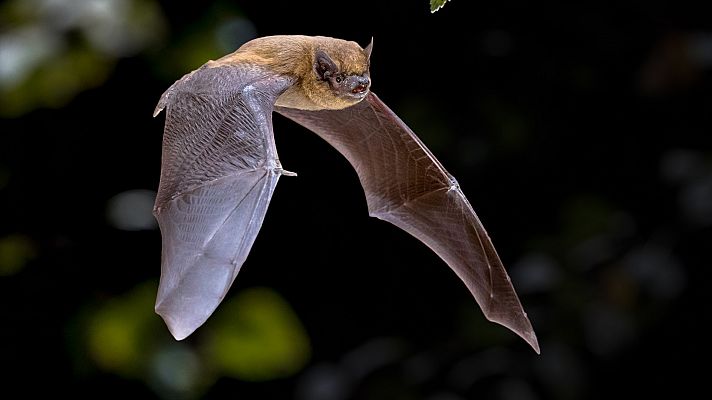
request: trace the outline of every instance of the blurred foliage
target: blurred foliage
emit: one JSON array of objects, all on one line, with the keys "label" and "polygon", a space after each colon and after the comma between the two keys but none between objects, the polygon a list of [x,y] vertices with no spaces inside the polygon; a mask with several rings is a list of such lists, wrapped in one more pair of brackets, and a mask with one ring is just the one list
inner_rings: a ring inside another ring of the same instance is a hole
[{"label": "blurred foliage", "polygon": [[568,243],[564,243],[563,248],[572,248],[578,243],[582,243],[591,238],[607,232],[612,228],[615,216],[615,211],[599,196],[589,194],[575,196],[567,202],[561,212],[562,225],[561,230],[562,236],[568,240]]},{"label": "blurred foliage", "polygon": [[0,237],[0,277],[12,275],[18,272],[31,260],[37,256],[36,246],[30,238],[25,235],[17,234],[11,234],[10,236]]},{"label": "blurred foliage", "polygon": [[161,328],[160,323],[153,311],[153,305],[155,297],[155,285],[151,282],[146,282],[120,297],[111,299],[101,306],[91,317],[86,327],[88,339],[87,343],[89,354],[100,368],[128,377],[139,379],[147,375],[149,350],[152,344],[151,333]]},{"label": "blurred foliage", "polygon": [[54,56],[51,61],[39,65],[23,79],[17,81],[3,90],[2,102],[0,102],[0,113],[5,116],[18,116],[37,107],[46,107],[59,108],[72,99],[78,92],[101,85],[107,77],[110,71],[110,61],[88,48],[76,47],[62,52]]},{"label": "blurred foliage", "polygon": [[107,79],[118,58],[131,56],[157,43],[164,35],[164,21],[156,2],[151,0],[11,0],[4,3],[0,9],[0,23],[4,28],[0,34],[0,116],[15,117],[39,107],[60,108],[83,90],[100,86]]},{"label": "blurred foliage", "polygon": [[184,74],[197,68],[209,60],[215,60],[233,51],[246,42],[256,37],[256,29],[251,21],[244,16],[237,3],[229,2],[213,2],[201,17],[198,22],[191,26],[175,38],[157,53],[154,54],[153,65],[158,69],[158,73],[164,76],[166,80],[174,80]]},{"label": "blurred foliage", "polygon": [[127,378],[144,381],[165,398],[192,398],[201,394],[220,377],[231,377],[248,381],[263,381],[289,377],[304,368],[310,357],[309,339],[299,319],[286,301],[271,288],[254,288],[243,290],[224,302],[202,330],[194,335],[200,338],[196,341],[174,342],[166,331],[161,320],[153,311],[156,289],[155,283],[151,281],[142,284],[122,295],[108,300],[86,314],[85,332],[88,357],[101,369]]},{"label": "blurred foliage", "polygon": [[220,307],[220,311],[209,324],[210,334],[208,345],[206,350],[209,362],[228,376],[251,381],[261,381],[290,376],[302,369],[308,361],[310,356],[309,339],[304,329],[288,303],[272,290],[267,288],[253,288],[243,291]]}]

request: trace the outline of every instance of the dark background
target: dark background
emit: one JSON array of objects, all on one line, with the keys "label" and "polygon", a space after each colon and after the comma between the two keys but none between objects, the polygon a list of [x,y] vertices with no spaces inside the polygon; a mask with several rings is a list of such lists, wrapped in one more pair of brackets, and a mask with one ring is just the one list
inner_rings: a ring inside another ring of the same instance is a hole
[{"label": "dark background", "polygon": [[[552,3],[515,1],[485,2],[454,0],[432,15],[426,1],[354,2],[248,1],[183,2],[140,0],[93,2],[8,1],[0,5],[0,361],[3,386],[86,395],[127,395],[166,398],[426,399],[430,400],[584,398],[691,394],[705,386],[705,373],[692,364],[709,364],[710,247],[712,236],[712,27],[707,10],[680,2],[649,1]],[[160,235],[149,214],[159,176],[163,117],[150,118],[160,94],[181,75],[233,50],[249,38],[273,34],[326,35],[367,43],[373,35],[372,89],[407,122],[458,180],[492,238],[538,334],[542,352],[539,356],[507,329],[486,322],[464,286],[442,261],[416,240],[388,224],[368,217],[362,189],[347,161],[314,134],[275,115],[275,137],[283,166],[300,176],[280,180],[260,234],[229,295],[236,307],[220,306],[211,321],[184,342],[176,343],[151,308],[160,270]],[[275,321],[244,320],[232,310],[269,310]],[[263,339],[281,328],[283,338]],[[225,336],[237,347],[224,346]]]}]

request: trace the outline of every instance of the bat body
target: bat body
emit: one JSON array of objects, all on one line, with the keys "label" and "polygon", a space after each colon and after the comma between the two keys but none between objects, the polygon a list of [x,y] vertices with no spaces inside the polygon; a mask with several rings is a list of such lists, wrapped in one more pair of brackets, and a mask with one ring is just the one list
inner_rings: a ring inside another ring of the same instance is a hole
[{"label": "bat body", "polygon": [[419,239],[441,257],[465,283],[488,319],[506,326],[520,336],[539,352],[537,339],[506,272],[486,232],[456,181],[408,127],[371,91],[369,72],[371,45],[363,49],[356,43],[326,37],[272,36],[249,41],[235,52],[185,75],[165,92],[158,103],[154,116],[165,108],[167,113],[163,143],[161,178],[154,211],[162,233],[162,266],[156,308],[177,340],[183,339],[205,322],[225,296],[246,258],[260,228],[279,176],[293,174],[284,170],[279,161],[274,141],[271,114],[275,111],[313,131],[345,156],[357,172],[365,193],[370,215],[392,223]]}]

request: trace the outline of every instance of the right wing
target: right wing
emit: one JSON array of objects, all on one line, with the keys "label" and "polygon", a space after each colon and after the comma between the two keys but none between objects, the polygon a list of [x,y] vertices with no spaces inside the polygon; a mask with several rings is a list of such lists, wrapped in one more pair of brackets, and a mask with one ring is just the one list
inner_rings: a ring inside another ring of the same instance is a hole
[{"label": "right wing", "polygon": [[357,172],[366,195],[370,215],[390,222],[422,241],[440,256],[464,282],[477,301],[487,319],[502,324],[519,335],[539,354],[538,341],[528,318],[521,305],[509,278],[483,226],[455,180],[403,122],[372,92],[362,102],[342,110],[307,111],[277,107],[276,111],[315,132],[345,156]]},{"label": "right wing", "polygon": [[167,113],[163,142],[161,178],[154,209],[162,234],[162,258],[161,275],[155,310],[162,316],[174,337],[179,340],[188,336],[208,318],[222,300],[243,264],[260,228],[277,181],[282,172],[274,144],[271,116],[276,98],[294,83],[291,78],[277,76],[255,66],[205,66],[186,75],[163,94],[154,116],[166,107]]}]

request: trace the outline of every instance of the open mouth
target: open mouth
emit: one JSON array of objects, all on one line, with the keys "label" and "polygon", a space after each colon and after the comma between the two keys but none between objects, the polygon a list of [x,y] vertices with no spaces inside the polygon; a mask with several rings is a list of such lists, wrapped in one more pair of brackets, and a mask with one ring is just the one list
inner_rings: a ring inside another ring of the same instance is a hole
[{"label": "open mouth", "polygon": [[359,84],[352,89],[351,92],[353,94],[360,95],[358,94],[366,93],[368,89],[368,86],[369,85],[361,83],[363,84]]},{"label": "open mouth", "polygon": [[364,85],[360,85],[353,89],[349,92],[347,92],[347,95],[354,98],[361,99],[365,97],[368,92],[368,86]]}]

